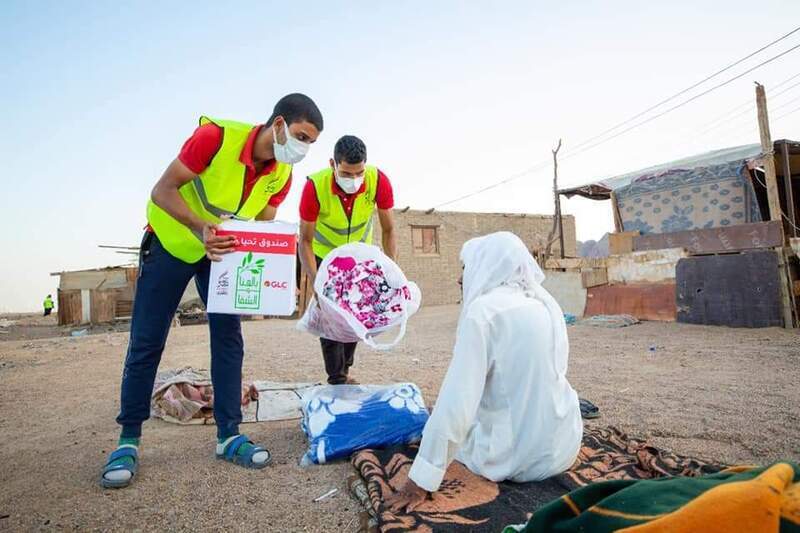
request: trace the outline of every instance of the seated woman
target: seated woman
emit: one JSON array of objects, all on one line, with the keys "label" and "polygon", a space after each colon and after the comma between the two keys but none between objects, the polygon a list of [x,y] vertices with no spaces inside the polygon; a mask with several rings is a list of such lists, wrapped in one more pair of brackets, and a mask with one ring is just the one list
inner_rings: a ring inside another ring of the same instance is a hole
[{"label": "seated woman", "polygon": [[385,501],[389,509],[412,511],[427,498],[429,492],[437,492],[451,460],[458,460],[473,472],[494,481],[509,480],[519,482],[542,480],[567,470],[575,460],[581,443],[583,429],[577,394],[567,381],[568,341],[563,313],[556,301],[541,285],[545,276],[520,239],[512,233],[501,232],[468,241],[461,251],[463,303],[452,360],[445,377],[433,412],[425,427],[417,456],[409,472],[409,480]]}]

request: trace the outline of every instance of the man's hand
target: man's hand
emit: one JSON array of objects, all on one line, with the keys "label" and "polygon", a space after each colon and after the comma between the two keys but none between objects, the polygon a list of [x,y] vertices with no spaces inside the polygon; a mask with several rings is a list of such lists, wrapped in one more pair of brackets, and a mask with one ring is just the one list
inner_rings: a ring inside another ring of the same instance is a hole
[{"label": "man's hand", "polygon": [[204,223],[202,231],[204,244],[206,252],[206,256],[212,261],[220,261],[223,255],[235,251],[236,238],[232,235],[217,236],[216,232],[219,229],[217,225],[212,223]]},{"label": "man's hand", "polygon": [[385,506],[392,512],[404,511],[408,513],[412,512],[422,504],[429,498],[429,493],[415,484],[412,480],[407,479],[396,491],[385,499]]}]

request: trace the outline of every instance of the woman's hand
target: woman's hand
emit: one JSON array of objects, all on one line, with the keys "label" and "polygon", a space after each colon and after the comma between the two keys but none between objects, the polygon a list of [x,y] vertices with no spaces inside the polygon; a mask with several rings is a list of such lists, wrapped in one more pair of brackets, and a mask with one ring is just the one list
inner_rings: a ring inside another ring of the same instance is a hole
[{"label": "woman's hand", "polygon": [[429,493],[415,484],[412,480],[407,479],[396,491],[385,499],[385,504],[388,509],[393,512],[403,511],[411,513],[429,498]]}]

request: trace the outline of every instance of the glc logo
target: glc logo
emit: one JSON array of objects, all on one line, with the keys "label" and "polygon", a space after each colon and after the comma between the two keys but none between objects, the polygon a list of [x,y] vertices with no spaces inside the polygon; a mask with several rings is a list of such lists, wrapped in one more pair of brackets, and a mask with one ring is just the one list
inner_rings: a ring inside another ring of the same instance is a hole
[{"label": "glc logo", "polygon": [[265,281],[263,285],[265,286],[263,287],[279,290],[287,290],[288,288],[288,282],[270,281]]}]

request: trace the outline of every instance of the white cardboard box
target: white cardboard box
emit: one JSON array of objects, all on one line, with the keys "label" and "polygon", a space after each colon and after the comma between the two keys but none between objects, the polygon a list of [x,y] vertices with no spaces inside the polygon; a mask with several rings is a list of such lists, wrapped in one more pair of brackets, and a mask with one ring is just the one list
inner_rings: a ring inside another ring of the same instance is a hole
[{"label": "white cardboard box", "polygon": [[288,316],[294,313],[296,306],[296,272],[297,224],[282,222],[261,222],[225,221],[220,226],[219,235],[235,235],[237,239],[236,251],[224,255],[222,261],[212,263],[210,274],[207,312],[214,313],[245,315],[261,315]]}]

